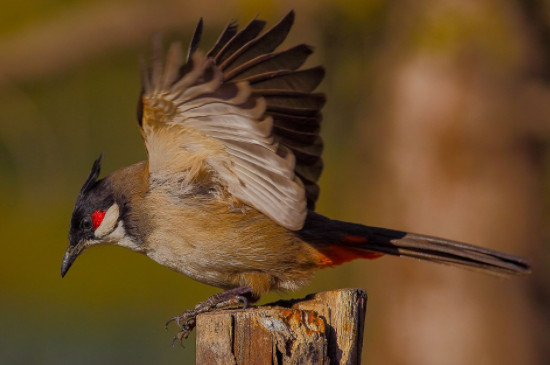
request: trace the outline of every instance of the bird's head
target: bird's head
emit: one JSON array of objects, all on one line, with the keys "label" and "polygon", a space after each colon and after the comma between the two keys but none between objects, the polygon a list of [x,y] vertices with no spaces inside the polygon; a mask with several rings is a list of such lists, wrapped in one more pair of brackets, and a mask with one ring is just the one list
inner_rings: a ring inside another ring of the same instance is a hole
[{"label": "bird's head", "polygon": [[79,193],[72,215],[69,231],[69,244],[63,258],[61,270],[61,275],[64,276],[81,252],[88,247],[102,244],[115,243],[118,238],[116,232],[117,226],[120,219],[120,214],[119,207],[115,200],[112,186],[107,178],[98,180],[100,169],[102,156],[98,156],[100,157],[95,161],[89,174]]}]

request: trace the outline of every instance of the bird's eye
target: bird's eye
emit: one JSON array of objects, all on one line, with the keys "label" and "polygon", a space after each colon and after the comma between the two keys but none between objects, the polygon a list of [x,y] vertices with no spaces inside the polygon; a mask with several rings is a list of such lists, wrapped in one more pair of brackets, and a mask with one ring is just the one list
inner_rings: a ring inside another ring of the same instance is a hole
[{"label": "bird's eye", "polygon": [[92,225],[92,221],[88,218],[86,218],[81,221],[81,228],[84,229],[90,229]]}]

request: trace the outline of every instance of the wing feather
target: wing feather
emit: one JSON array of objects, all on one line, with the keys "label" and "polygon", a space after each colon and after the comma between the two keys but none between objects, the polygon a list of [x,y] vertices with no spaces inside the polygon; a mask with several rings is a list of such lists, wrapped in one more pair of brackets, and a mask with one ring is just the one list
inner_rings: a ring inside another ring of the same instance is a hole
[{"label": "wing feather", "polygon": [[249,41],[220,64],[220,68],[226,72],[258,56],[271,52],[283,42],[288,34],[294,22],[294,12],[291,11],[278,23],[262,35]]},{"label": "wing feather", "polygon": [[222,117],[226,115],[236,115],[252,119],[260,119],[264,114],[266,106],[265,100],[261,99],[256,99],[253,103],[248,102],[238,105],[234,105],[221,102],[216,102],[210,103],[187,110],[184,118],[204,117],[211,116],[218,116]]},{"label": "wing feather", "polygon": [[231,20],[228,24],[224,30],[219,37],[212,49],[207,53],[207,57],[216,58],[221,49],[225,46],[230,39],[232,39],[237,32],[238,26],[235,20]]},{"label": "wing feather", "polygon": [[279,70],[251,76],[247,77],[241,80],[248,81],[254,88],[263,89],[285,89],[304,92],[311,92],[317,87],[324,77],[324,70],[321,66],[300,71],[286,70]]},{"label": "wing feather", "polygon": [[205,184],[205,175],[212,184],[264,213],[286,228],[293,230],[299,230],[304,223],[308,207],[312,209],[319,192],[317,180],[322,170],[322,141],[319,136],[320,110],[325,102],[324,95],[312,92],[322,80],[325,71],[320,67],[299,70],[312,51],[311,46],[299,45],[281,52],[274,51],[284,41],[294,21],[294,13],[290,12],[277,24],[260,36],[266,22],[254,19],[239,32],[234,21],[228,24],[211,50],[204,55],[198,50],[203,24],[200,19],[191,41],[185,62],[180,43],[171,44],[164,61],[160,39],[154,39],[150,64],[142,73],[143,85],[138,114],[149,157],[150,179],[183,179],[188,184]]},{"label": "wing feather", "polygon": [[231,80],[236,77],[243,78],[250,76],[267,72],[274,69],[285,70],[294,70],[300,67],[313,52],[312,48],[306,45],[302,44],[281,52],[264,54],[250,60],[230,70],[225,72],[226,80]]},{"label": "wing feather", "polygon": [[237,33],[231,38],[214,58],[219,66],[220,65],[233,54],[238,51],[241,47],[251,40],[255,38],[263,29],[266,23],[266,22],[261,20],[253,19],[247,26]]},{"label": "wing feather", "polygon": [[190,43],[187,56],[187,60],[189,60],[192,54],[197,50],[202,36],[203,24],[203,20],[201,17],[197,25],[193,34],[192,39]]},{"label": "wing feather", "polygon": [[178,42],[176,42],[171,45],[167,54],[166,67],[165,67],[162,75],[161,86],[162,89],[167,89],[177,80],[179,73],[179,66],[183,61],[183,55],[181,45],[182,44]]}]

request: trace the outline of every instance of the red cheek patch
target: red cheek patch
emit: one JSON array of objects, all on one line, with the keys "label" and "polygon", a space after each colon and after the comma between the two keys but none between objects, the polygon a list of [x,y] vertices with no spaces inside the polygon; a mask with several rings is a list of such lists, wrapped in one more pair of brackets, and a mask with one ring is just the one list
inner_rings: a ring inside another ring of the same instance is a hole
[{"label": "red cheek patch", "polygon": [[92,215],[92,219],[94,230],[95,230],[99,227],[105,216],[106,212],[104,211],[96,210]]}]

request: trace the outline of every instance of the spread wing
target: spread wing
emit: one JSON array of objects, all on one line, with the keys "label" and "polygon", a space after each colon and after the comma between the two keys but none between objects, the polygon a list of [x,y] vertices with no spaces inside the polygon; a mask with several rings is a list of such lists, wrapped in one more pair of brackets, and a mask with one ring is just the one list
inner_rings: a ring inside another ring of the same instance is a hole
[{"label": "spread wing", "polygon": [[254,19],[241,31],[232,21],[225,29],[211,50],[204,54],[197,50],[203,25],[201,19],[194,34],[185,60],[180,44],[172,44],[163,61],[160,41],[154,42],[151,64],[143,72],[143,88],[138,109],[138,120],[147,149],[150,175],[152,179],[164,181],[177,177],[187,184],[200,184],[207,180],[220,185],[236,198],[254,207],[288,229],[297,230],[303,226],[308,207],[312,210],[319,193],[317,182],[322,169],[322,142],[319,136],[320,111],[325,101],[324,95],[313,92],[324,76],[322,67],[299,69],[313,50],[307,45],[299,45],[280,52],[274,51],[285,39],[293,23],[295,13],[291,12],[277,24],[260,36],[266,22]]}]

